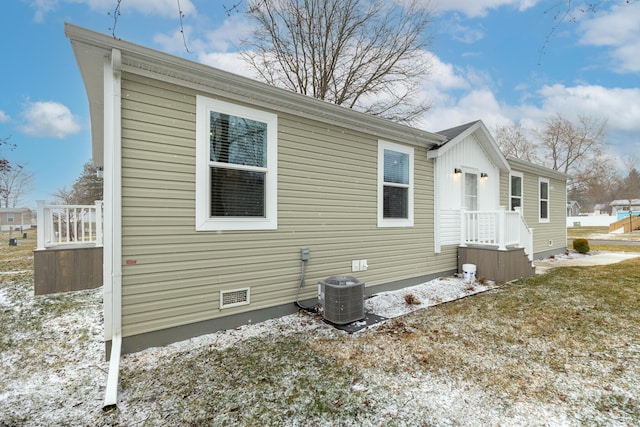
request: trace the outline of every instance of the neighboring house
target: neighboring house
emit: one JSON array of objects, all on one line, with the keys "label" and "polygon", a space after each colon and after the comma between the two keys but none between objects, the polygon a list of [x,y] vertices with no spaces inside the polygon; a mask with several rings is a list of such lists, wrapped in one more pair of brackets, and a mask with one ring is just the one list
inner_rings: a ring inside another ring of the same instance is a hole
[{"label": "neighboring house", "polygon": [[32,222],[32,211],[28,208],[0,208],[0,231],[19,230],[26,230],[31,228]]},{"label": "neighboring house", "polygon": [[609,205],[612,210],[612,216],[615,216],[619,219],[629,216],[629,212],[632,212],[634,216],[636,215],[640,215],[640,199],[622,199],[612,201]]},{"label": "neighboring house", "polygon": [[593,209],[593,215],[597,216],[604,215],[609,215],[610,210],[608,205],[603,203],[599,203],[601,204],[596,204]]},{"label": "neighboring house", "polygon": [[568,201],[567,203],[566,210],[567,208],[566,215],[569,216],[579,216],[580,214],[581,205],[576,201]]},{"label": "neighboring house", "polygon": [[[94,163],[104,167],[104,326],[107,349],[116,360],[121,354],[295,312],[298,290],[304,279],[313,285],[300,289],[302,303],[315,303],[317,281],[335,275],[353,275],[366,283],[367,293],[402,288],[459,271],[459,248],[487,247],[493,252],[516,252],[529,266],[532,257],[566,251],[566,175],[503,156],[482,121],[438,133],[426,132],[298,94],[67,24],[65,30],[71,42],[87,91],[91,113]],[[309,249],[309,261],[301,260],[301,249]],[[509,211],[509,205],[522,207],[521,213]]]}]

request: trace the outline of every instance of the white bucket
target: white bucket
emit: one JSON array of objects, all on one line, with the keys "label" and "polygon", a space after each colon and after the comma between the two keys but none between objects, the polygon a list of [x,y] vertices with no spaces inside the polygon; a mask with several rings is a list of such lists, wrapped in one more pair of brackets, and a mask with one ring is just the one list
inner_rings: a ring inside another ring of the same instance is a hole
[{"label": "white bucket", "polygon": [[466,282],[474,282],[476,279],[476,265],[474,264],[463,264],[462,268],[463,272],[463,280]]}]

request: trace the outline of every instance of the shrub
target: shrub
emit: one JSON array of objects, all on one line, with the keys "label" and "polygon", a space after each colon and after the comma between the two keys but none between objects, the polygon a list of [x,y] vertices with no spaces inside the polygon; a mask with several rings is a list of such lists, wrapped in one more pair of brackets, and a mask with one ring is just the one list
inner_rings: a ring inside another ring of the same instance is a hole
[{"label": "shrub", "polygon": [[589,244],[587,239],[583,239],[581,238],[579,239],[575,239],[573,242],[573,246],[574,250],[582,254],[588,253],[590,250]]}]

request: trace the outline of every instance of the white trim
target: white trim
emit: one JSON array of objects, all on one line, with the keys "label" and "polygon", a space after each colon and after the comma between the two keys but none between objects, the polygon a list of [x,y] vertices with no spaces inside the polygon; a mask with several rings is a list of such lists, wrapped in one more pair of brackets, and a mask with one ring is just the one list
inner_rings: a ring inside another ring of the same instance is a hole
[{"label": "white trim", "polygon": [[[377,179],[378,183],[377,206],[377,223],[378,227],[413,227],[414,223],[414,148],[412,147],[379,140],[378,143],[378,170]],[[409,155],[409,175],[408,194],[408,218],[384,218],[383,210],[384,188],[384,150],[395,151]]]},{"label": "white trim", "polygon": [[[477,168],[467,167],[462,166],[461,193],[462,198],[461,201],[461,206],[465,208],[465,210],[470,211],[475,211],[479,209],[480,187],[480,173]],[[470,209],[472,208],[466,205],[466,175],[476,175],[476,204],[475,209]]]},{"label": "white trim", "polygon": [[[539,223],[550,223],[550,194],[551,190],[550,185],[550,180],[547,178],[538,177],[538,217]],[[541,195],[541,184],[546,182],[547,188],[547,198],[545,199],[547,203],[547,218],[542,218],[541,203],[542,200]]]},{"label": "white trim", "polygon": [[[195,190],[196,210],[195,225],[196,231],[247,230],[277,230],[277,169],[278,159],[277,138],[278,126],[277,115],[263,111],[198,95],[196,99],[196,183]],[[210,198],[211,194],[210,189],[209,131],[209,111],[214,111],[262,122],[267,124],[267,163],[265,179],[265,218],[242,217],[222,218],[213,218],[209,216]]]},{"label": "white trim", "polygon": [[113,49],[111,53],[111,61],[106,60],[104,64],[104,155],[104,231],[103,264],[104,326],[105,341],[111,340],[112,344],[111,361],[107,386],[105,393],[105,405],[115,404],[117,400],[117,390],[122,322],[122,266],[121,262],[122,246],[121,214],[122,210],[121,191],[121,82],[120,63],[121,55],[119,49]]},{"label": "white trim", "polygon": [[[220,290],[220,309],[225,309],[245,305],[250,305],[250,287],[235,289],[227,290]],[[225,294],[236,293],[241,293],[244,292],[246,299],[241,301],[236,301],[238,302],[224,304],[224,298]]]},{"label": "white trim", "polygon": [[440,168],[439,163],[436,158],[435,160],[432,160],[434,164],[434,181],[433,179],[434,199],[433,209],[434,215],[433,231],[434,239],[434,253],[437,254],[441,253],[441,241],[440,214],[440,196],[441,188],[440,190],[439,170]]},{"label": "white trim", "polygon": [[521,212],[524,212],[524,175],[522,172],[512,171],[509,175],[508,203],[508,209],[513,212],[512,199],[513,195],[512,194],[512,176],[516,176],[520,178],[520,186],[521,184],[520,193],[521,193],[520,198],[520,206]]}]

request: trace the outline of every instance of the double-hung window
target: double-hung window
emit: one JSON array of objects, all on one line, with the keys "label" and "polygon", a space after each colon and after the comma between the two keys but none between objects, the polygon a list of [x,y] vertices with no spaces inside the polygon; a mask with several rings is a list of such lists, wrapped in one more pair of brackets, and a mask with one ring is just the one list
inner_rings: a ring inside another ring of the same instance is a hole
[{"label": "double-hung window", "polygon": [[522,208],[523,204],[522,196],[523,180],[523,174],[516,172],[512,172],[510,176],[510,196],[509,207],[512,212],[518,208]]},{"label": "double-hung window", "polygon": [[196,230],[256,230],[277,228],[277,115],[205,97],[198,95],[196,105]]},{"label": "double-hung window", "polygon": [[383,141],[379,141],[378,146],[378,227],[412,227],[414,222],[413,203],[413,176],[414,148]]},{"label": "double-hung window", "polygon": [[545,178],[539,178],[539,222],[546,223],[550,221],[549,210],[549,180]]}]

